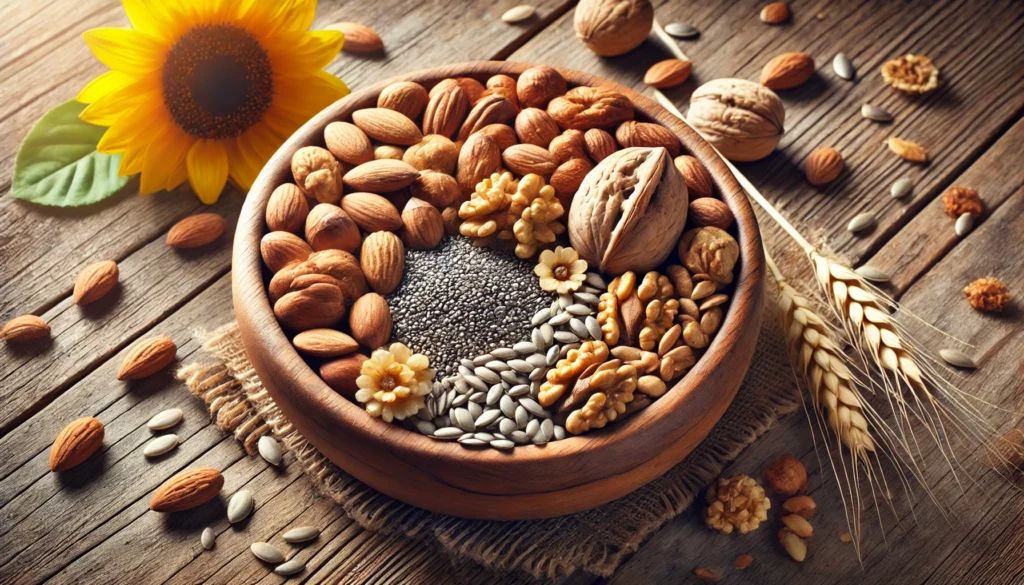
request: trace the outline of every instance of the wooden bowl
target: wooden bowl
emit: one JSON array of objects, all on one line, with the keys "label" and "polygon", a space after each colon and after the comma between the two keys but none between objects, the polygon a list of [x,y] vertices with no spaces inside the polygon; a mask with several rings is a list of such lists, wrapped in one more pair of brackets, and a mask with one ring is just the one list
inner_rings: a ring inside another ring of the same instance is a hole
[{"label": "wooden bowl", "polygon": [[706,436],[730,404],[750,364],[760,328],[765,270],[760,236],[754,214],[739,185],[703,139],[653,101],[621,85],[573,70],[560,70],[570,85],[605,85],[622,93],[635,102],[637,117],[656,121],[676,132],[684,147],[708,168],[721,195],[734,214],[742,254],[735,289],[719,332],[696,365],[667,393],[631,418],[603,430],[538,446],[521,446],[509,451],[465,449],[456,443],[437,441],[367,415],[362,408],[331,390],[295,350],[276,320],[268,300],[259,251],[268,199],[276,185],[291,181],[290,160],[299,147],[324,144],[323,129],[331,121],[347,119],[354,110],[375,106],[378,94],[390,81],[411,80],[429,87],[447,77],[468,76],[484,81],[495,73],[516,76],[531,65],[511,62],[471,62],[416,72],[363,89],[331,105],[299,129],[266,164],[249,193],[238,222],[233,253],[233,302],[248,356],[274,401],[302,435],[340,468],[390,497],[440,513],[478,519],[527,519],[557,516],[592,508],[622,496],[656,478],[681,461]]}]

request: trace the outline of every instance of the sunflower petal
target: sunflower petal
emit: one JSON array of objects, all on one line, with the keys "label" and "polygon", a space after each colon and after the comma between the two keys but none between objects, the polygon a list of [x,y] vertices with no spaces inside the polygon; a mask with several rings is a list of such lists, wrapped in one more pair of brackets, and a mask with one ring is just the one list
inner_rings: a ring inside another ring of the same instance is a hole
[{"label": "sunflower petal", "polygon": [[299,33],[277,35],[265,41],[266,51],[275,71],[284,76],[305,76],[326,66],[340,53],[345,36],[341,31],[324,30]]},{"label": "sunflower petal", "polygon": [[211,204],[217,201],[227,181],[229,170],[229,164],[227,154],[221,141],[203,139],[197,141],[190,149],[187,156],[187,165],[189,182],[196,194],[204,203]]},{"label": "sunflower petal", "polygon": [[91,124],[102,126],[111,126],[127,112],[144,103],[157,104],[161,103],[161,97],[158,91],[151,90],[146,87],[151,82],[147,79],[140,79],[125,87],[109,93],[96,100],[83,110],[79,115],[80,119]]},{"label": "sunflower petal", "polygon": [[105,133],[97,145],[97,150],[102,153],[111,154],[123,152],[131,146],[141,144],[143,148],[151,142],[147,137],[152,134],[154,125],[160,121],[159,108],[163,108],[162,104],[153,104],[149,102],[141,102],[134,108],[127,109]]},{"label": "sunflower petal", "polygon": [[160,57],[162,47],[158,42],[135,30],[115,28],[97,28],[82,33],[84,40],[96,57],[109,68],[123,73],[139,75],[155,73],[162,65]]},{"label": "sunflower petal", "polygon": [[79,93],[76,97],[76,101],[90,105],[105,95],[123,88],[131,84],[136,78],[117,71],[108,71],[89,82]]},{"label": "sunflower petal", "polygon": [[123,6],[130,23],[134,29],[152,37],[166,41],[173,39],[178,26],[177,20],[174,16],[174,10],[170,7],[165,7],[165,2],[155,2],[151,0],[123,0]]},{"label": "sunflower petal", "polygon": [[192,139],[175,127],[168,124],[163,131],[158,134],[146,149],[140,181],[140,193],[145,194],[153,193],[167,188],[171,178],[179,168],[185,168],[185,160],[192,144]]},{"label": "sunflower petal", "polygon": [[273,19],[275,24],[270,33],[305,31],[310,28],[315,17],[316,5],[316,0],[287,0],[280,2],[280,7]]}]

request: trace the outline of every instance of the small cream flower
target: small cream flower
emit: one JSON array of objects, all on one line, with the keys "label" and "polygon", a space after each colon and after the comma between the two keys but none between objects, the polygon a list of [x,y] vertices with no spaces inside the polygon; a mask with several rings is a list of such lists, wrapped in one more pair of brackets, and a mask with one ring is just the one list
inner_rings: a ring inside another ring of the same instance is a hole
[{"label": "small cream flower", "polygon": [[540,278],[540,285],[543,290],[563,294],[577,290],[585,279],[588,266],[586,261],[579,258],[579,254],[573,248],[558,246],[554,251],[546,250],[540,253],[539,263],[534,270],[535,274]]},{"label": "small cream flower", "polygon": [[360,376],[355,380],[359,389],[355,396],[356,400],[365,404],[366,411],[373,417],[380,417],[385,421],[390,423],[395,419],[403,420],[425,407],[425,396],[431,392],[435,371],[429,367],[428,358],[422,354],[413,354],[409,348],[401,343],[395,343],[386,349],[378,349],[362,364]]}]

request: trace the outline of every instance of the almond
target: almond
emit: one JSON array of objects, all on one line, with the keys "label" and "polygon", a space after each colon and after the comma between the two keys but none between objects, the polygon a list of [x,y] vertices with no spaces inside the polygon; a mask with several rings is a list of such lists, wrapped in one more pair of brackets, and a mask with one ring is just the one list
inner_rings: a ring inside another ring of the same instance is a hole
[{"label": "almond", "polygon": [[331,327],[337,324],[345,314],[344,296],[337,285],[320,282],[284,295],[275,303],[273,308],[275,315],[284,327],[297,331],[302,331],[319,328]]},{"label": "almond", "polygon": [[356,192],[344,196],[341,201],[341,207],[362,230],[367,232],[388,231],[396,230],[402,227],[400,214],[393,204],[383,196],[366,192]]},{"label": "almond", "polygon": [[285,183],[276,188],[269,198],[265,218],[269,231],[283,231],[296,233],[303,229],[309,210],[309,204],[306,197],[296,185],[289,183]]},{"label": "almond", "polygon": [[373,290],[381,294],[388,294],[396,288],[402,279],[404,268],[404,247],[400,239],[395,234],[388,231],[377,231],[367,236],[364,241],[360,253],[360,264],[367,282]]},{"label": "almond", "polygon": [[827,184],[837,178],[843,169],[844,163],[840,153],[833,148],[829,147],[823,147],[815,150],[810,154],[805,162],[805,175],[807,179],[812,185],[819,186]]},{"label": "almond", "polygon": [[177,347],[173,341],[167,336],[160,336],[144,340],[135,345],[124,357],[116,376],[118,380],[138,380],[152,375],[166,368],[175,359]]},{"label": "almond", "polygon": [[406,247],[414,249],[431,249],[436,247],[440,242],[444,234],[444,226],[441,214],[437,208],[423,200],[413,197],[405,205],[401,216],[403,223],[402,239]]},{"label": "almond", "polygon": [[461,190],[455,178],[448,174],[428,170],[420,172],[419,177],[410,186],[411,196],[424,200],[438,208],[444,208],[454,203],[461,195]]},{"label": "almond", "polygon": [[923,164],[928,161],[928,155],[926,149],[921,145],[911,141],[905,140],[895,137],[890,137],[885,141],[890,150],[905,160],[912,162]]},{"label": "almond", "polygon": [[773,90],[787,89],[796,87],[807,81],[815,71],[815,61],[807,54],[800,52],[789,52],[778,55],[767,63],[761,73],[760,81],[761,85]]},{"label": "almond", "polygon": [[517,92],[517,81],[508,75],[501,74],[497,74],[488,79],[486,83],[486,90],[481,98],[492,95],[501,96],[510,102],[516,115],[520,110]]},{"label": "almond", "polygon": [[369,53],[380,51],[383,47],[383,42],[381,38],[372,28],[358,23],[350,22],[340,22],[325,27],[329,30],[338,30],[344,33],[344,42],[342,48],[343,52],[360,53]]},{"label": "almond", "polygon": [[362,296],[353,304],[349,317],[349,328],[354,338],[365,347],[372,349],[380,348],[390,339],[393,325],[392,318],[387,304],[384,298],[379,294],[371,292]]},{"label": "almond", "polygon": [[25,342],[42,338],[48,336],[51,330],[49,326],[44,320],[37,316],[29,314],[16,317],[7,322],[0,331],[0,339],[9,342]]},{"label": "almond", "polygon": [[667,128],[658,124],[634,121],[630,120],[620,124],[616,130],[615,137],[617,141],[623,148],[638,147],[665,147],[672,157],[679,156],[681,144],[677,136]]},{"label": "almond", "polygon": [[485,95],[473,106],[458,133],[458,140],[465,140],[473,133],[491,124],[507,124],[513,121],[517,113],[517,108],[510,100],[500,94]]},{"label": "almond", "polygon": [[714,185],[712,177],[706,168],[699,160],[692,156],[688,155],[680,155],[674,159],[674,163],[677,169],[682,175],[686,184],[688,192],[692,198],[699,197],[711,197],[714,193]]},{"label": "almond", "polygon": [[320,376],[328,386],[353,401],[355,394],[359,389],[355,381],[361,374],[361,369],[363,362],[367,361],[368,357],[361,354],[352,354],[338,359],[323,363],[319,369]]},{"label": "almond", "polygon": [[430,98],[423,116],[422,129],[423,134],[437,134],[449,138],[453,137],[463,122],[470,107],[470,101],[462,87],[453,83],[449,88],[436,93]]},{"label": "almond", "polygon": [[801,516],[794,514],[788,514],[782,516],[781,520],[784,526],[801,538],[809,538],[813,536],[813,527],[806,519]]},{"label": "almond", "polygon": [[367,134],[357,126],[347,122],[338,121],[329,123],[323,132],[327,148],[337,160],[353,165],[357,165],[374,160],[373,147]]},{"label": "almond", "polygon": [[465,93],[471,105],[480,99],[486,90],[483,84],[475,79],[467,77],[460,77],[456,78],[447,78],[437,83],[428,93],[429,97],[433,98],[436,94],[447,90],[454,86],[458,86],[462,88]]},{"label": "almond", "polygon": [[401,159],[419,171],[432,170],[450,174],[454,173],[460,149],[448,137],[438,134],[429,134],[424,136],[422,141],[406,149]]},{"label": "almond", "polygon": [[700,197],[691,200],[688,209],[688,217],[693,224],[700,227],[709,226],[717,227],[723,230],[727,230],[732,224],[734,220],[733,215],[727,204],[720,200],[710,197]]},{"label": "almond", "polygon": [[573,198],[587,174],[592,170],[593,166],[587,158],[573,158],[559,165],[552,175],[549,182],[565,210],[569,210]]},{"label": "almond", "polygon": [[489,136],[479,133],[470,136],[462,146],[458,161],[456,178],[464,194],[472,193],[479,182],[500,169],[502,162],[502,153],[495,140]]},{"label": "almond", "polygon": [[156,491],[150,503],[150,509],[157,512],[178,512],[188,510],[199,506],[217,497],[224,485],[224,478],[218,470],[211,468],[197,468],[180,472],[162,484]]},{"label": "almond", "polygon": [[505,124],[489,124],[477,132],[493,138],[498,145],[500,151],[504,151],[507,148],[518,143],[518,138],[514,130],[509,126]]},{"label": "almond", "polygon": [[314,251],[319,251],[327,249],[335,249],[353,252],[358,248],[361,241],[361,235],[358,227],[345,211],[336,205],[326,203],[322,203],[315,206],[308,215],[305,224],[305,239]]},{"label": "almond", "polygon": [[202,213],[184,218],[178,222],[170,229],[166,238],[166,243],[173,248],[182,249],[189,249],[204,246],[211,243],[217,239],[225,232],[226,222],[220,215],[213,213]]},{"label": "almond", "polygon": [[417,143],[422,139],[422,134],[414,122],[407,116],[394,110],[383,108],[366,108],[353,112],[352,117],[353,123],[371,138],[391,145],[407,146]]},{"label": "almond", "polygon": [[291,263],[306,260],[313,251],[309,244],[294,234],[282,231],[275,231],[265,234],[261,241],[260,248],[263,261],[270,270],[275,273]]},{"label": "almond", "polygon": [[774,2],[764,6],[760,12],[760,18],[764,23],[773,24],[783,23],[789,19],[791,15],[789,8],[785,2]]},{"label": "almond", "polygon": [[320,328],[300,332],[293,339],[293,345],[302,353],[316,357],[326,358],[343,356],[355,352],[358,348],[358,342],[350,336],[334,329]]},{"label": "almond", "polygon": [[407,81],[400,81],[387,85],[378,96],[377,107],[394,110],[414,120],[422,114],[429,98],[426,89],[418,83]]},{"label": "almond", "polygon": [[59,433],[52,446],[49,457],[49,470],[58,472],[68,470],[81,464],[101,447],[104,437],[104,427],[101,421],[95,418],[87,417],[74,420]]},{"label": "almond", "polygon": [[787,514],[794,514],[808,520],[812,518],[816,513],[816,503],[810,496],[802,495],[791,497],[784,501],[782,507],[783,511]]},{"label": "almond", "polygon": [[680,85],[688,79],[692,70],[692,62],[688,60],[678,59],[667,59],[654,64],[646,71],[644,78],[644,83],[652,87],[659,88],[668,88]]},{"label": "almond", "polygon": [[585,148],[588,155],[595,164],[599,163],[605,158],[613,153],[617,150],[615,139],[607,131],[597,128],[593,128],[586,131],[584,135]]},{"label": "almond", "polygon": [[117,264],[113,261],[101,261],[85,267],[79,274],[74,285],[73,296],[74,304],[85,305],[95,302],[110,292],[118,282],[119,271]]},{"label": "almond", "polygon": [[521,176],[533,173],[544,176],[552,174],[556,168],[554,158],[549,151],[545,148],[531,144],[520,144],[508,148],[502,154],[502,160],[508,169]]},{"label": "almond", "polygon": [[561,132],[557,124],[546,111],[536,108],[524,108],[517,116],[515,120],[515,130],[520,142],[546,148]]},{"label": "almond", "polygon": [[586,150],[586,146],[583,132],[579,130],[569,129],[554,138],[549,144],[548,149],[555,158],[556,163],[562,164],[574,158],[589,159]]},{"label": "almond", "polygon": [[545,108],[550,100],[566,93],[567,89],[567,83],[563,76],[554,68],[547,66],[536,66],[527,69],[520,74],[516,84],[516,93],[521,106],[527,108]]},{"label": "almond", "polygon": [[418,170],[406,162],[397,160],[381,159],[371,161],[357,166],[344,175],[344,181],[345,185],[356,191],[365,191],[375,193],[381,193],[399,190],[411,184],[418,177]]},{"label": "almond", "polygon": [[779,530],[778,535],[780,542],[787,553],[795,562],[802,562],[806,559],[807,549],[807,545],[805,541],[789,529],[784,527]]}]

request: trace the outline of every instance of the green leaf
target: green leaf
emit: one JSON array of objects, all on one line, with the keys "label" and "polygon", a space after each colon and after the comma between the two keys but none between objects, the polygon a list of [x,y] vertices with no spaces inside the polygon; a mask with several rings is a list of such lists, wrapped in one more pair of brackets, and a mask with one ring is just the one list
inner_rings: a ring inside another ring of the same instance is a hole
[{"label": "green leaf", "polygon": [[75,207],[96,203],[111,196],[125,186],[130,178],[117,175],[122,155],[108,155],[97,152],[96,147],[106,128],[84,122],[78,117],[87,105],[71,100],[52,109],[43,116],[30,132],[18,151],[12,185],[12,196],[42,205],[65,207]]}]

